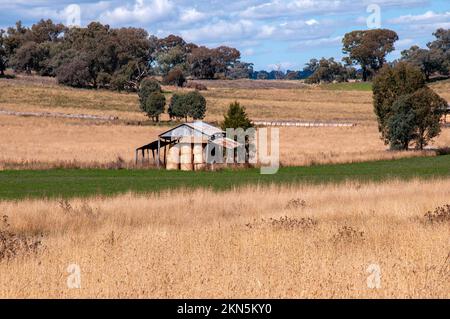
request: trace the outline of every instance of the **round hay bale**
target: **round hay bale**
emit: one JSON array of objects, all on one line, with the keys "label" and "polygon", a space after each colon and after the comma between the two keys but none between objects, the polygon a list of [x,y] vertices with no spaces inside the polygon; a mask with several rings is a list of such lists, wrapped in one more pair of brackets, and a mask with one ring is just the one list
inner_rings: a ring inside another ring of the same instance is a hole
[{"label": "round hay bale", "polygon": [[169,170],[176,170],[180,169],[180,146],[177,144],[174,145],[169,148],[169,150],[167,156],[167,160],[166,169]]},{"label": "round hay bale", "polygon": [[181,150],[180,155],[180,169],[184,171],[192,171],[193,169],[193,160],[192,145],[189,143],[184,143],[179,145]]},{"label": "round hay bale", "polygon": [[197,144],[194,144],[193,149],[194,164],[201,164],[205,163],[204,155],[204,151],[203,144],[199,143],[195,143]]}]

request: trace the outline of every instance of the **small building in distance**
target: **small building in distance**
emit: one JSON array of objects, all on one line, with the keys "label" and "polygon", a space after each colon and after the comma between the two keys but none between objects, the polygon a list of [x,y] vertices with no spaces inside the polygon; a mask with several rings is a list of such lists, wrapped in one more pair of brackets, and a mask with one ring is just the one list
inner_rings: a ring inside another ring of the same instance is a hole
[{"label": "small building in distance", "polygon": [[222,151],[225,149],[236,149],[241,144],[231,139],[227,138],[225,132],[218,128],[201,121],[195,121],[181,124],[173,128],[158,135],[158,139],[146,145],[140,147],[136,149],[136,165],[141,159],[141,162],[151,162],[150,153],[151,152],[153,160],[157,167],[164,167],[169,170],[181,170],[185,171],[200,170],[206,169],[208,164],[213,164],[215,160],[211,157],[218,151]]}]

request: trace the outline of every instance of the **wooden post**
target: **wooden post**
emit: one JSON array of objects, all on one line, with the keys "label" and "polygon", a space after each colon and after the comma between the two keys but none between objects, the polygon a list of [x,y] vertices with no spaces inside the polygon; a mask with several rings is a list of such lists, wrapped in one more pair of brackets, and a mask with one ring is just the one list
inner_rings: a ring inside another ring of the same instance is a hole
[{"label": "wooden post", "polygon": [[164,161],[163,161],[165,168],[167,164],[166,161],[166,151],[167,145],[165,145],[164,148]]},{"label": "wooden post", "polygon": [[160,147],[161,149],[160,139],[158,139],[158,144],[157,159],[157,167],[160,168]]}]

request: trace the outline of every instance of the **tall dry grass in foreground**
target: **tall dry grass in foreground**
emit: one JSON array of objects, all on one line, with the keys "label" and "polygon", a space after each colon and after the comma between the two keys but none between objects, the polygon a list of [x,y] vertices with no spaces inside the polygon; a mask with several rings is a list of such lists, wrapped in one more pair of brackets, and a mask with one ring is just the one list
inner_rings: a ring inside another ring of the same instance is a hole
[{"label": "tall dry grass in foreground", "polygon": [[[353,184],[283,187],[250,187],[221,193],[204,190],[138,196],[130,194],[111,198],[97,198],[64,202],[40,200],[0,202],[0,214],[8,216],[8,232],[19,238],[31,239],[41,234],[38,252],[17,251],[16,257],[0,261],[0,297],[101,297],[170,297],[211,297],[236,298],[242,297],[335,298],[450,297],[450,218],[444,214],[440,220],[425,213],[450,202],[450,180],[428,181],[392,182],[380,184]],[[81,267],[81,289],[67,289],[67,266],[74,263]],[[381,289],[369,289],[367,285],[367,269],[372,263],[381,267]]]}]

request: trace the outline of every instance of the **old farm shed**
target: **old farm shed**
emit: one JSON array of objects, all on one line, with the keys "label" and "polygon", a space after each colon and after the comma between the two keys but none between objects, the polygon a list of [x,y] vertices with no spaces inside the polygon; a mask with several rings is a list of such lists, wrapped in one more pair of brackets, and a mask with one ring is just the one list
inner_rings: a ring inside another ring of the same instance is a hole
[{"label": "old farm shed", "polygon": [[162,165],[169,170],[176,170],[180,169],[185,171],[200,170],[206,168],[208,164],[214,163],[213,155],[217,152],[223,152],[224,149],[235,149],[240,145],[233,140],[225,137],[225,132],[218,128],[201,121],[196,122],[184,123],[160,134],[157,140],[136,149],[136,164],[141,159],[142,163],[146,161],[150,162],[150,152],[151,152],[153,160],[158,167]]}]

